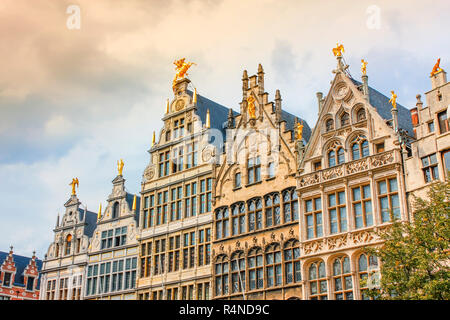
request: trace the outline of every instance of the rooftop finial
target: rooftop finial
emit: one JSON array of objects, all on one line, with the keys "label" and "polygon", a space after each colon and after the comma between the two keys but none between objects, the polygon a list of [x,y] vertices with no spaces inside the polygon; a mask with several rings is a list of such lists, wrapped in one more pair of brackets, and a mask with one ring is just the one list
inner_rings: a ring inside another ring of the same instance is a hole
[{"label": "rooftop finial", "polygon": [[135,212],[136,210],[136,202],[137,198],[135,194],[134,196],[132,206],[132,211]]},{"label": "rooftop finial", "polygon": [[334,56],[339,57],[341,57],[343,52],[345,52],[344,50],[344,46],[341,44],[337,43],[335,48],[332,49]]},{"label": "rooftop finial", "polygon": [[152,142],[152,146],[151,144],[152,148],[154,146],[156,137],[155,136],[155,131],[153,131]]},{"label": "rooftop finial", "polygon": [[206,125],[205,123],[206,128],[208,128],[209,130],[210,126],[210,114],[209,109],[207,109],[206,120]]},{"label": "rooftop finial", "polygon": [[166,106],[166,114],[170,113],[169,112],[169,99],[167,99]]},{"label": "rooftop finial", "polygon": [[392,105],[394,110],[395,109],[397,108],[396,101],[397,95],[393,92],[395,91],[391,91],[391,99],[389,101]]},{"label": "rooftop finial", "polygon": [[361,69],[362,75],[364,75],[365,77],[366,73],[366,67],[368,63],[363,59],[361,59]]},{"label": "rooftop finial", "polygon": [[196,88],[194,88],[193,99],[193,104],[196,104],[197,102],[197,92]]},{"label": "rooftop finial", "polygon": [[432,70],[431,74],[430,75],[432,76],[439,72],[443,70],[439,65],[440,65],[440,60],[441,60],[439,57],[438,59]]},{"label": "rooftop finial", "polygon": [[101,203],[100,202],[99,207],[97,218],[97,221],[99,221],[101,217],[102,207]]},{"label": "rooftop finial", "polygon": [[176,73],[173,81],[173,85],[174,87],[177,81],[178,80],[184,78],[188,75],[187,71],[192,65],[196,65],[195,63],[191,62],[185,62],[185,58],[181,58],[183,59],[176,60],[173,64],[177,67],[175,67]]},{"label": "rooftop finial", "polygon": [[124,165],[124,163],[122,159],[120,159],[120,162],[118,159],[117,164],[118,175],[121,176],[122,176],[123,169]]}]

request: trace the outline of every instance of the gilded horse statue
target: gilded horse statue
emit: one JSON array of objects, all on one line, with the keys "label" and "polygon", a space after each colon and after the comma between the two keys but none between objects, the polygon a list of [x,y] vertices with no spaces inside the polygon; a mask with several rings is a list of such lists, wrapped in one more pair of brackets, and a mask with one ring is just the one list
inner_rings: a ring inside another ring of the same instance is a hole
[{"label": "gilded horse statue", "polygon": [[443,70],[442,69],[441,67],[440,69],[440,60],[441,60],[439,57],[438,59],[432,70],[431,75],[432,76],[437,73]]},{"label": "gilded horse statue", "polygon": [[176,60],[173,64],[177,67],[175,67],[176,73],[173,81],[173,85],[175,85],[176,81],[183,78],[188,75],[187,71],[192,65],[196,65],[195,63],[191,62],[185,62],[185,58],[181,58],[183,59]]}]

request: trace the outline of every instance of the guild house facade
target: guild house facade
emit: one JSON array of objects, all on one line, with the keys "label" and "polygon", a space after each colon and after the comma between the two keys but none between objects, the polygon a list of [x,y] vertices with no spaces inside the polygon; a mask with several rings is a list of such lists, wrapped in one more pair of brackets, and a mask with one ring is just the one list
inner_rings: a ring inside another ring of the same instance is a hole
[{"label": "guild house facade", "polygon": [[[410,110],[398,103],[395,88],[386,95],[369,86],[366,61],[361,60],[361,80],[353,79],[343,58],[343,46],[339,45],[332,50],[337,62],[327,94],[317,93],[317,104],[313,109],[318,119],[312,128],[301,116],[286,112],[279,89],[271,100],[265,91],[263,66],[259,65],[256,74],[249,76],[245,70],[242,79],[242,98],[237,112],[202,96],[187,77],[187,71],[193,64],[182,59],[175,62],[177,73],[172,84],[173,98],[167,100],[162,127],[153,137],[149,162],[143,171],[140,197],[126,193],[122,175],[123,161],[118,162],[119,175],[113,180],[113,189],[104,212],[94,213],[82,209],[74,191],[78,178],[72,182],[73,193],[67,204],[63,223],[57,222],[55,237],[43,262],[41,299],[137,299],[141,300],[276,299],[333,299],[338,300],[367,299],[366,290],[378,284],[380,261],[364,252],[365,247],[383,245],[375,232],[386,228],[396,219],[407,222],[413,219],[412,194],[423,195],[431,182],[445,179],[449,168],[450,132],[448,117],[450,87],[444,70],[436,63],[430,75],[431,90],[425,93],[426,106],[418,94],[416,106]],[[80,276],[66,292],[65,279],[72,273]]]}]

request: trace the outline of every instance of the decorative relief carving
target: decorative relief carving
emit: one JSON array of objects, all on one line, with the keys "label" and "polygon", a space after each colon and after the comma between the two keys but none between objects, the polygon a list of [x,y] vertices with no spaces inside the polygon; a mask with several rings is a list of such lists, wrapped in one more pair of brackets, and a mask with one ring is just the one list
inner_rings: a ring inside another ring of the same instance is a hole
[{"label": "decorative relief carving", "polygon": [[371,160],[371,164],[375,167],[377,167],[385,165],[393,162],[394,160],[394,155],[392,151],[390,152],[378,155],[373,156]]},{"label": "decorative relief carving", "polygon": [[212,159],[214,155],[214,150],[212,146],[209,146],[205,148],[202,153],[202,158],[203,162],[210,162]]},{"label": "decorative relief carving", "polygon": [[315,173],[304,177],[300,180],[300,187],[302,187],[318,183],[320,182],[320,178],[319,174]]},{"label": "decorative relief carving", "polygon": [[374,241],[374,233],[370,231],[360,231],[362,232],[357,232],[352,234],[353,242],[355,244],[359,244],[371,242],[373,239]]},{"label": "decorative relief carving", "polygon": [[351,92],[349,89],[349,87],[344,83],[346,82],[339,82],[335,87],[332,94],[335,100],[341,100],[347,97]]},{"label": "decorative relief carving", "polygon": [[145,181],[149,181],[153,179],[155,176],[156,170],[154,165],[148,165],[144,171],[144,177]]},{"label": "decorative relief carving", "polygon": [[331,250],[343,247],[343,246],[347,245],[348,241],[348,235],[346,234],[344,235],[327,239],[327,246],[329,250]]},{"label": "decorative relief carving", "polygon": [[367,170],[369,166],[368,161],[368,159],[364,159],[350,163],[346,165],[346,170],[347,174],[350,174],[358,172],[365,170]]},{"label": "decorative relief carving", "polygon": [[324,181],[332,179],[339,177],[342,177],[344,174],[343,166],[337,166],[339,167],[335,167],[322,171],[322,177]]},{"label": "decorative relief carving", "polygon": [[316,240],[318,241],[314,241],[307,243],[303,244],[303,249],[305,254],[310,254],[318,252],[322,250],[323,248],[323,244],[324,240]]}]

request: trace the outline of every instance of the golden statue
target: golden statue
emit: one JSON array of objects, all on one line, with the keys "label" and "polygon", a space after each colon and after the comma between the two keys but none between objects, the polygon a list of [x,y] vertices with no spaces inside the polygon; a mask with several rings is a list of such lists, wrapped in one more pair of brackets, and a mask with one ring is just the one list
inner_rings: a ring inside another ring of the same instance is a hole
[{"label": "golden statue", "polygon": [[440,58],[439,58],[434,66],[432,70],[431,75],[432,76],[437,73],[443,70],[442,69],[441,67],[440,69]]},{"label": "golden statue", "polygon": [[247,99],[248,105],[248,112],[251,120],[256,118],[256,108],[254,102],[255,102],[255,98],[254,97],[250,95]]},{"label": "golden statue", "polygon": [[332,49],[334,56],[340,57],[344,51],[344,46],[341,44],[337,43],[335,48]]},{"label": "golden statue", "polygon": [[73,186],[72,187],[72,195],[76,195],[75,186],[78,187],[79,187],[79,182],[78,178],[73,178],[71,183],[69,185]]},{"label": "golden statue", "polygon": [[396,110],[396,101],[397,95],[393,92],[395,91],[391,91],[391,99],[389,101],[392,105],[394,110],[395,108]]},{"label": "golden statue", "polygon": [[300,122],[297,122],[297,139],[300,140],[302,139],[303,123],[303,119],[300,124]]},{"label": "golden statue", "polygon": [[363,75],[366,75],[366,67],[368,63],[363,59],[361,59],[361,71]]},{"label": "golden statue", "polygon": [[185,62],[185,58],[181,58],[183,59],[175,60],[173,64],[177,67],[175,68],[176,72],[173,82],[173,86],[175,85],[176,81],[183,78],[188,75],[187,71],[192,65],[196,65],[195,63],[191,62]]},{"label": "golden statue", "polygon": [[124,163],[122,159],[119,160],[121,161],[117,161],[117,165],[118,173],[119,176],[122,176],[122,174]]}]

